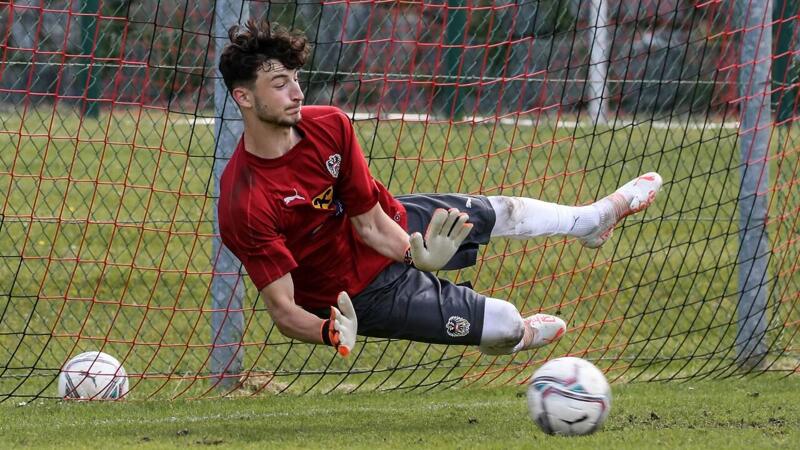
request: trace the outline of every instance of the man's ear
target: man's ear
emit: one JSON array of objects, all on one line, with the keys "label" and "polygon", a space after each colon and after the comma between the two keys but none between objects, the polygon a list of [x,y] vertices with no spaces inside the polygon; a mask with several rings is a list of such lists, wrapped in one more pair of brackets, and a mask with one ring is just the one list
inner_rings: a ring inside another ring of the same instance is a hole
[{"label": "man's ear", "polygon": [[241,87],[235,87],[232,91],[232,96],[234,100],[240,107],[245,108],[253,108],[253,93],[249,89],[239,86]]}]

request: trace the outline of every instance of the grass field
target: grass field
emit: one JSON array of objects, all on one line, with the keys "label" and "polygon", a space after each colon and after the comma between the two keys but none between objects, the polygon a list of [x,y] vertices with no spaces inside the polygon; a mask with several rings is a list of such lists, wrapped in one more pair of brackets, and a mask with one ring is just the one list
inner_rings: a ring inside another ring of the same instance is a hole
[{"label": "grass field", "polygon": [[800,441],[800,378],[769,376],[671,383],[639,383],[613,386],[613,408],[603,430],[588,437],[569,438],[544,435],[528,418],[524,386],[483,389],[454,389],[430,393],[366,393],[299,396],[289,395],[215,400],[130,402],[114,404],[36,401],[19,408],[8,402],[0,405],[0,447],[5,448],[236,448],[481,448],[637,449],[662,448],[701,449],[794,449]]},{"label": "grass field", "polygon": [[[715,127],[671,130],[645,123],[615,127],[561,126],[546,117],[535,127],[491,122],[453,124],[364,120],[354,124],[373,173],[395,193],[447,191],[528,196],[565,203],[586,204],[642,172],[657,169],[667,181],[658,200],[646,213],[628,218],[610,243],[598,251],[589,251],[574,242],[559,238],[491,243],[475,268],[445,275],[454,281],[471,281],[479,292],[512,301],[525,313],[540,311],[559,313],[569,322],[570,332],[557,346],[510,358],[488,358],[471,349],[363,339],[352,359],[339,360],[328,349],[293,343],[277,333],[248,280],[244,278],[245,369],[271,381],[266,389],[293,393],[347,390],[408,390],[460,384],[500,386],[524,381],[538,364],[551,357],[572,354],[596,361],[613,381],[687,379],[735,373],[738,225],[737,199],[740,164],[735,130]],[[54,380],[62,363],[80,351],[103,349],[122,360],[131,377],[133,399],[213,396],[207,378],[213,308],[211,300],[214,143],[212,125],[189,125],[189,116],[148,109],[121,110],[83,121],[74,109],[27,109],[25,117],[3,117],[5,133],[0,133],[0,201],[3,217],[0,233],[0,395],[10,402],[35,396],[54,397]],[[768,368],[786,373],[797,371],[799,257],[796,234],[798,211],[796,130],[779,130],[772,166],[770,238],[774,250],[770,260],[767,342],[772,347]]]}]

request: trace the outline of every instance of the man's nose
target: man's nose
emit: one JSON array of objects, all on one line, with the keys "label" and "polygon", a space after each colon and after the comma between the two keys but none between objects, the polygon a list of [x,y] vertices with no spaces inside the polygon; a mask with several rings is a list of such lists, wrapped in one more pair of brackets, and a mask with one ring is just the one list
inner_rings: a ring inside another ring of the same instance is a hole
[{"label": "man's nose", "polygon": [[296,83],[293,83],[293,89],[291,93],[293,102],[294,101],[301,101],[304,99],[304,95],[301,88],[299,84],[299,83],[294,82]]}]

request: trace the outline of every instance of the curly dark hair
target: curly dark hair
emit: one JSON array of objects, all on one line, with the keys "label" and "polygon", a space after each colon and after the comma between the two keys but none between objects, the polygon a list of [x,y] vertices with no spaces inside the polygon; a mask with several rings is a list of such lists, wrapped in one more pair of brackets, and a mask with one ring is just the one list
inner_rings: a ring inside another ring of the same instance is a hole
[{"label": "curly dark hair", "polygon": [[270,24],[266,19],[259,21],[251,19],[246,22],[244,29],[238,25],[233,26],[227,31],[231,42],[224,48],[220,57],[219,68],[227,88],[231,92],[235,87],[244,86],[251,86],[257,77],[257,73],[269,59],[277,60],[285,67],[290,70],[298,69],[304,65],[311,50],[307,38],[301,33],[290,31],[276,24]]}]

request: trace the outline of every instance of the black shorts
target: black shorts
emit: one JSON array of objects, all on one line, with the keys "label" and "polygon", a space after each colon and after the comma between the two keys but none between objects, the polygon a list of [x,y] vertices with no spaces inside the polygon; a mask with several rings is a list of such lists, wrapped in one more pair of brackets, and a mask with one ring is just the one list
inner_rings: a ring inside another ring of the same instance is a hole
[{"label": "black shorts", "polygon": [[474,225],[472,230],[451,260],[444,266],[443,270],[457,270],[476,264],[479,245],[484,245],[488,243],[496,220],[495,212],[486,196],[458,194],[413,194],[397,196],[396,198],[407,210],[408,233],[419,232],[424,234],[433,213],[437,208],[446,209],[454,208],[469,214],[469,222]]},{"label": "black shorts", "polygon": [[[482,331],[485,302],[485,297],[466,286],[457,285],[400,263],[395,263],[379,274],[368,287],[352,298],[358,321],[358,335],[409,340],[431,343],[471,345],[479,344]],[[457,194],[416,194],[396,197],[408,211],[408,232],[418,231],[424,234],[433,211],[437,208],[456,208],[469,214],[474,227],[456,254],[444,269],[461,269],[476,263],[479,245],[488,243],[495,223],[495,213],[486,197]]]}]

